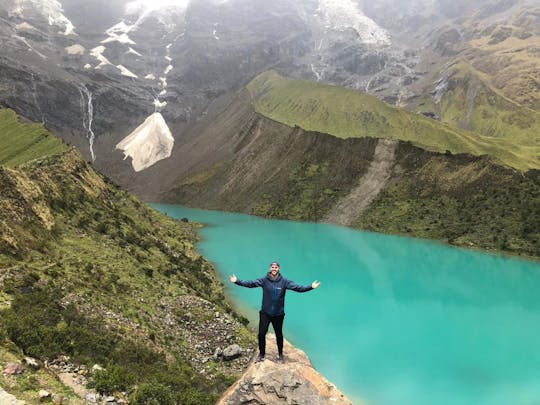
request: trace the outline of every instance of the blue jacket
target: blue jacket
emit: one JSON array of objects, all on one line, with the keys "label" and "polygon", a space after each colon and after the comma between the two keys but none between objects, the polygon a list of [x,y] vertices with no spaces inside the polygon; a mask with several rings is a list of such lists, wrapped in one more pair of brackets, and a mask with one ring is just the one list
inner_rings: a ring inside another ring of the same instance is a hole
[{"label": "blue jacket", "polygon": [[299,285],[287,279],[279,274],[277,278],[273,280],[269,271],[266,276],[255,280],[250,280],[244,281],[237,279],[236,284],[247,288],[263,287],[263,293],[261,310],[270,316],[275,316],[284,315],[285,295],[287,289],[299,292],[306,292],[314,289],[310,286],[312,285],[306,286]]}]

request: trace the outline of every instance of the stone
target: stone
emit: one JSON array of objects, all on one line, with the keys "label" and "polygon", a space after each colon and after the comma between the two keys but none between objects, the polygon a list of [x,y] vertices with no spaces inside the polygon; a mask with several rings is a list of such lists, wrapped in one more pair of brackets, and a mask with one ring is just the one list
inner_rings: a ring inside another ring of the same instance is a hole
[{"label": "stone", "polygon": [[24,370],[23,366],[19,363],[8,363],[5,369],[4,368],[4,373],[8,375],[14,375],[21,374],[25,371]]},{"label": "stone", "polygon": [[213,357],[216,359],[222,356],[223,352],[221,348],[220,349],[219,347],[215,349]]},{"label": "stone", "polygon": [[105,402],[107,403],[111,403],[116,402],[116,398],[113,396],[108,396],[105,398]]},{"label": "stone", "polygon": [[232,360],[241,356],[242,352],[241,348],[238,344],[234,344],[227,347],[223,350],[222,355],[224,360],[228,361]]},{"label": "stone", "polygon": [[94,373],[98,371],[102,371],[103,369],[104,368],[97,364],[94,364],[92,367],[92,373]]},{"label": "stone", "polygon": [[25,401],[18,400],[16,397],[11,394],[10,394],[5,391],[0,387],[0,404],[5,405],[26,405]]},{"label": "stone", "polygon": [[100,396],[99,394],[94,392],[91,392],[87,394],[85,398],[86,400],[86,402],[92,403],[94,404],[99,402]]},{"label": "stone", "polygon": [[[233,405],[250,403],[280,405],[298,404],[321,405],[333,404],[338,405],[352,405],[351,401],[344,396],[338,389],[315,370],[305,353],[291,345],[286,340],[283,344],[288,361],[284,364],[280,364],[275,361],[277,354],[274,334],[268,334],[266,361],[257,363],[252,363],[241,378],[229,388],[216,405]],[[355,401],[356,405],[364,403]]]},{"label": "stone", "polygon": [[45,390],[41,389],[38,393],[38,397],[41,403],[42,402],[46,400],[51,398],[51,393]]},{"label": "stone", "polygon": [[36,370],[40,368],[40,364],[38,360],[34,358],[30,357],[25,357],[23,361],[24,361],[25,364],[31,368]]}]

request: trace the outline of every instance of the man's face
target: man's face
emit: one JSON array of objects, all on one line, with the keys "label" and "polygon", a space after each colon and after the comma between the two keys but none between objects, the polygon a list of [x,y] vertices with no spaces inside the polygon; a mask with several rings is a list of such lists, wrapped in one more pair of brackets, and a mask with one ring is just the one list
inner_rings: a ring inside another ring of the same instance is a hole
[{"label": "man's face", "polygon": [[276,263],[272,263],[270,266],[270,271],[272,276],[275,277],[279,274],[280,268]]}]

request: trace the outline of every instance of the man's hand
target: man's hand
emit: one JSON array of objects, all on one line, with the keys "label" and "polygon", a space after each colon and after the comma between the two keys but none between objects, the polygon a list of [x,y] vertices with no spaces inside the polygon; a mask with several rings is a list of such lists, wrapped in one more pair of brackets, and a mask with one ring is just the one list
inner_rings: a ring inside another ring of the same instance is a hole
[{"label": "man's hand", "polygon": [[313,289],[315,289],[319,287],[320,286],[320,282],[316,280],[311,284],[311,285]]},{"label": "man's hand", "polygon": [[233,283],[236,283],[237,279],[236,275],[232,274],[234,275],[229,276],[229,280]]}]

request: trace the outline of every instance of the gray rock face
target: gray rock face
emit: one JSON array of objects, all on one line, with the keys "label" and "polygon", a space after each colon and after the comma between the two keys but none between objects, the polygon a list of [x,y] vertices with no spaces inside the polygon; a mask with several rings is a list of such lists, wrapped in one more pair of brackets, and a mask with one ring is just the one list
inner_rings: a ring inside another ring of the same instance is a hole
[{"label": "gray rock face", "polygon": [[223,350],[222,355],[223,359],[227,361],[232,360],[241,356],[242,352],[242,350],[240,346],[236,344],[234,344],[227,347]]},{"label": "gray rock face", "polygon": [[0,387],[0,404],[5,405],[24,405],[27,403],[24,401],[18,400],[16,397],[10,394],[5,391]]},{"label": "gray rock face", "polygon": [[325,404],[348,405],[353,404],[337,388],[318,373],[312,366],[305,353],[286,342],[284,346],[285,364],[281,364],[274,361],[277,357],[275,338],[274,334],[268,334],[267,357],[263,362],[251,364],[240,380],[231,387],[227,391],[218,402],[218,405],[249,404],[292,404],[321,405]]}]

